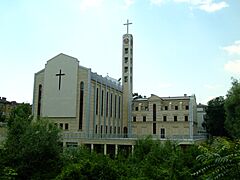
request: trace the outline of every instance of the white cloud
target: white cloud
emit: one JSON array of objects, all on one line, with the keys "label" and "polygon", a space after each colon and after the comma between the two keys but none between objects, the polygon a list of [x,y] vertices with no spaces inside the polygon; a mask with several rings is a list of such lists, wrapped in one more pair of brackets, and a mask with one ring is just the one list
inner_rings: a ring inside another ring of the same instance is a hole
[{"label": "white cloud", "polygon": [[239,74],[240,76],[240,60],[235,60],[227,62],[224,66],[225,71],[235,74]]},{"label": "white cloud", "polygon": [[223,47],[222,49],[226,51],[230,54],[239,54],[240,56],[240,41],[235,41],[234,44],[233,44],[229,46]]},{"label": "white cloud", "polygon": [[150,3],[156,5],[161,5],[166,2],[168,1],[172,1],[176,3],[185,3],[189,5],[190,7],[190,9],[196,8],[204,11],[210,13],[218,11],[229,6],[224,0],[220,2],[214,2],[217,0],[150,0]]},{"label": "white cloud", "polygon": [[96,7],[100,7],[102,5],[103,1],[104,0],[82,0],[80,4],[80,9],[81,11],[85,11],[90,8]]},{"label": "white cloud", "polygon": [[128,8],[132,5],[134,4],[134,0],[124,0],[124,5],[125,3],[124,8],[128,9],[126,8]]},{"label": "white cloud", "polygon": [[202,1],[198,6],[198,8],[207,12],[211,13],[217,11],[218,11],[229,6],[225,1],[220,2],[216,3],[212,2],[212,0],[204,0],[206,1]]}]

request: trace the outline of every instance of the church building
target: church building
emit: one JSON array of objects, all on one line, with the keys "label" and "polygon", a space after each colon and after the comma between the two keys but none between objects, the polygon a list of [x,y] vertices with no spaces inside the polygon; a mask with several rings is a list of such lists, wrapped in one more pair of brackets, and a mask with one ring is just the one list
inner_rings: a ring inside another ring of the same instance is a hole
[{"label": "church building", "polygon": [[35,74],[34,81],[33,104],[33,114],[35,119],[45,117],[54,123],[63,130],[63,146],[72,146],[84,144],[93,149],[97,148],[104,149],[104,153],[108,153],[109,149],[115,149],[116,154],[119,146],[126,146],[133,147],[136,139],[150,135],[154,138],[162,140],[169,139],[177,139],[194,140],[194,136],[197,135],[197,109],[195,96],[161,97],[152,94],[149,98],[137,96],[133,96],[133,35],[128,33],[128,25],[132,23],[127,22],[127,33],[122,36],[122,77],[120,81],[108,76],[104,77],[96,73],[92,72],[90,68],[83,67],[77,58],[62,53],[47,61],[45,68]]}]

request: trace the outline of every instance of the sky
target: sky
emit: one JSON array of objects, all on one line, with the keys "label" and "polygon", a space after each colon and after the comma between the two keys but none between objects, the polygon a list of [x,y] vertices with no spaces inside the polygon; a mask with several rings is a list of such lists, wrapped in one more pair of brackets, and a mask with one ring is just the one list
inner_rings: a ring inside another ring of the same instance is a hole
[{"label": "sky", "polygon": [[5,97],[10,101],[32,103],[34,74],[44,68],[47,61],[58,54],[63,53],[77,58],[82,66],[86,67],[103,76],[108,75],[116,79],[121,78],[122,58],[122,37],[126,32],[126,28],[123,24],[128,20],[134,24],[129,26],[129,33],[133,35],[134,40],[133,55],[133,92],[149,97],[152,93],[161,97],[191,95],[195,94],[198,103],[206,104],[210,100],[216,97],[226,95],[231,86],[231,78],[240,79],[240,0],[234,0],[40,0],[0,0],[0,97]]}]

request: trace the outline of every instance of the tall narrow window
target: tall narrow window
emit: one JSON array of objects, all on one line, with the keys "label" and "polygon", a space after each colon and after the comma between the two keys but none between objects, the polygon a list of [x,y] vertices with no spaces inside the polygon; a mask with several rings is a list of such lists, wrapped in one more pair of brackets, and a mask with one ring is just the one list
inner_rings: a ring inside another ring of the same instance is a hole
[{"label": "tall narrow window", "polygon": [[68,130],[69,128],[69,127],[68,123],[65,123],[65,130]]},{"label": "tall narrow window", "polygon": [[109,102],[109,93],[107,91],[106,104],[106,116],[108,116],[108,112]]},{"label": "tall narrow window", "polygon": [[102,89],[101,98],[101,116],[103,116],[103,109],[104,105],[103,107],[104,104],[104,100],[103,102],[104,98],[104,91]]},{"label": "tall narrow window", "polygon": [[177,116],[174,116],[174,120],[176,123],[177,119]]},{"label": "tall narrow window", "polygon": [[112,117],[112,99],[113,101],[112,97],[112,93],[111,92],[110,99],[110,117]]},{"label": "tall narrow window", "polygon": [[146,116],[143,116],[143,122],[146,122]]},{"label": "tall narrow window", "polygon": [[116,119],[117,111],[117,107],[116,109],[117,103],[117,95],[115,95],[115,103],[114,112],[114,116]]},{"label": "tall narrow window", "polygon": [[160,131],[161,131],[160,137],[162,138],[165,138],[165,129],[163,128],[162,127]]},{"label": "tall narrow window", "polygon": [[97,131],[98,126],[96,124],[95,128],[95,132],[97,135],[97,133],[98,129]]},{"label": "tall narrow window", "polygon": [[188,121],[188,116],[185,116],[185,121]]},{"label": "tall narrow window", "polygon": [[99,92],[97,87],[96,98],[96,115],[98,115],[98,105],[99,101],[98,96],[99,98]]},{"label": "tall narrow window", "polygon": [[153,104],[153,121],[156,121],[156,104]]},{"label": "tall narrow window", "polygon": [[121,96],[119,96],[118,100],[119,98],[118,103],[118,117],[120,120],[121,116]]},{"label": "tall narrow window", "polygon": [[81,82],[80,85],[80,102],[79,117],[79,129],[82,130],[83,116],[83,106],[84,102],[83,104],[84,100],[84,82]]},{"label": "tall narrow window", "polygon": [[40,83],[38,90],[38,101],[37,112],[37,116],[39,119],[41,112],[41,106],[42,92],[42,86]]},{"label": "tall narrow window", "polygon": [[153,123],[153,134],[156,134],[156,123]]},{"label": "tall narrow window", "polygon": [[163,116],[163,121],[166,122],[167,120],[167,116]]},{"label": "tall narrow window", "polygon": [[185,108],[187,109],[185,110],[189,110],[189,106],[187,104]]},{"label": "tall narrow window", "polygon": [[178,110],[178,106],[175,106],[175,110]]}]

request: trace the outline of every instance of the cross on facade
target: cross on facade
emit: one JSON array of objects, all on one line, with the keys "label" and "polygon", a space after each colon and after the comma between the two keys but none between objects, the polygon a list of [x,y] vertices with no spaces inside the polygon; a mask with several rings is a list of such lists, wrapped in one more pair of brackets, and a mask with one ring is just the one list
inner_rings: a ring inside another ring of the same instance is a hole
[{"label": "cross on facade", "polygon": [[127,18],[127,22],[128,23],[122,24],[127,26],[127,34],[128,34],[128,29],[129,27],[128,26],[131,25],[133,23],[129,23],[129,20]]},{"label": "cross on facade", "polygon": [[59,80],[59,91],[61,87],[61,77],[65,75],[65,74],[61,72],[61,68],[60,71],[58,74],[55,75],[58,76]]}]

